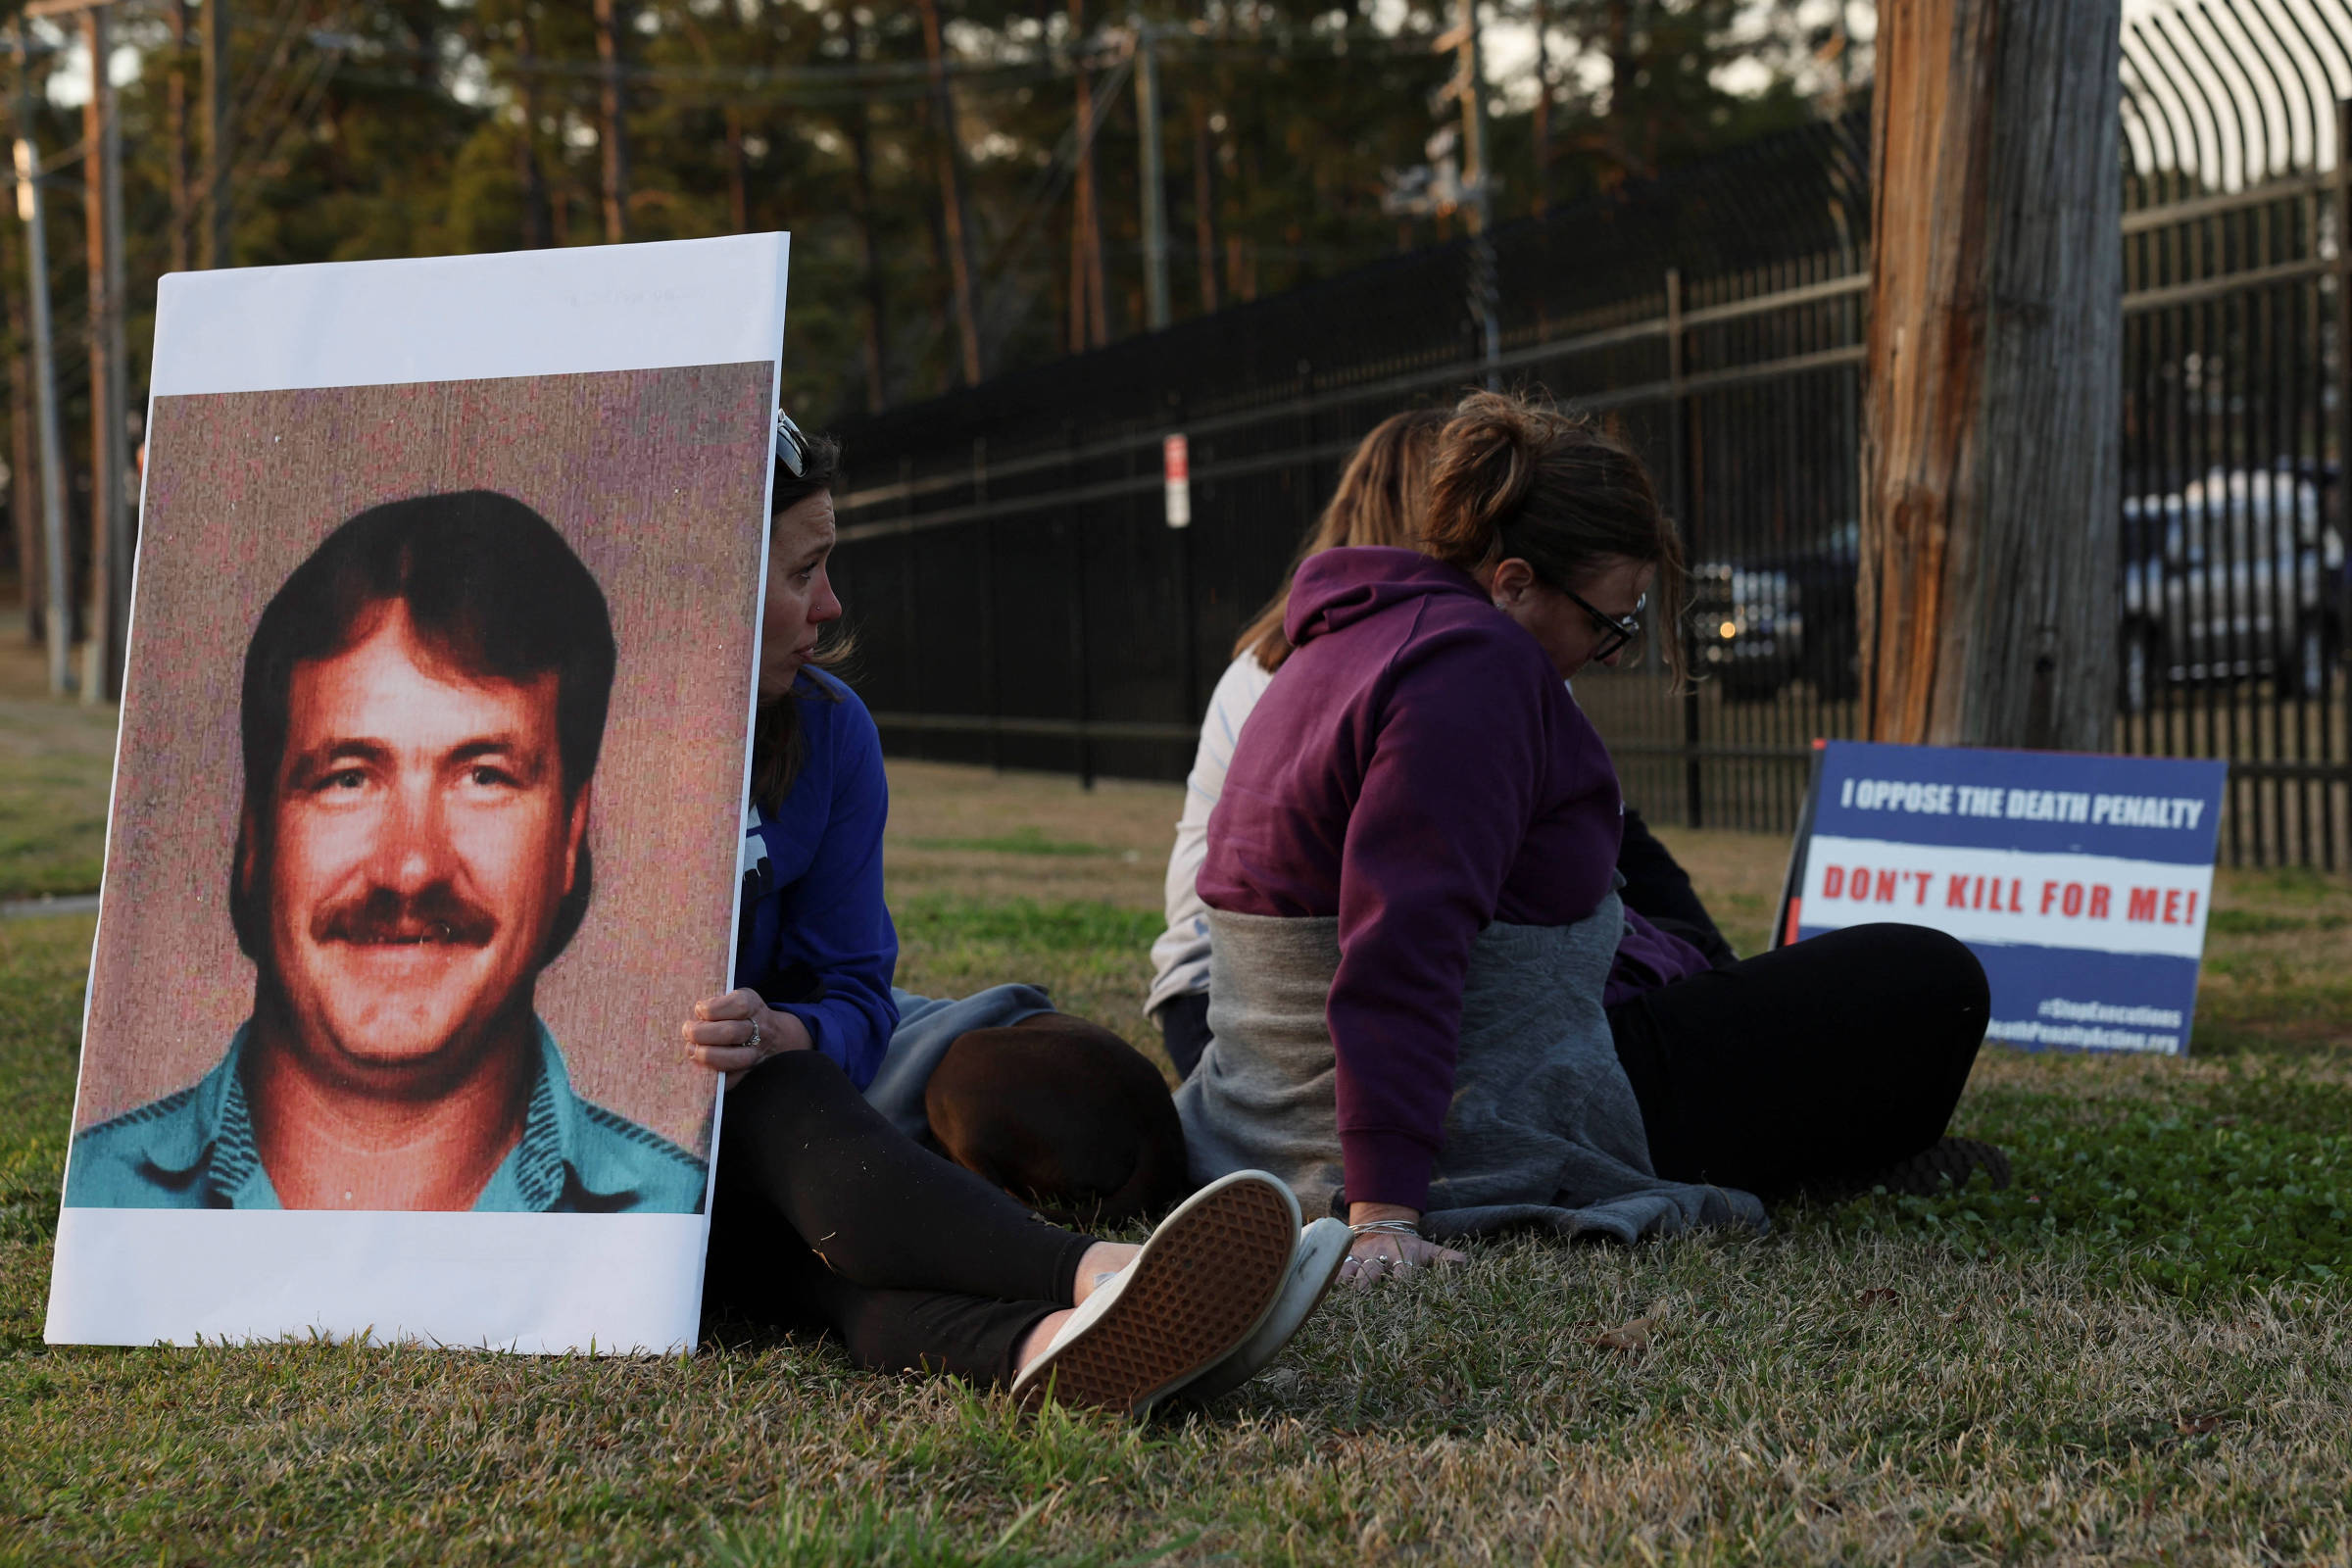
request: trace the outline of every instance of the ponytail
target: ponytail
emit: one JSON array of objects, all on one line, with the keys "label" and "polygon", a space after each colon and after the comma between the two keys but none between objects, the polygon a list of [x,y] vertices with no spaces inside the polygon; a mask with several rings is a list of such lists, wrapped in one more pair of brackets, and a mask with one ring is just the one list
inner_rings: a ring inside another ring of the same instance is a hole
[{"label": "ponytail", "polygon": [[1681,624],[1687,590],[1682,546],[1674,522],[1662,512],[1649,476],[1619,431],[1583,414],[1571,414],[1513,395],[1477,391],[1463,400],[1440,434],[1432,468],[1423,549],[1433,556],[1473,574],[1512,558],[1526,561],[1540,581],[1556,588],[1577,588],[1617,560],[1632,560],[1656,568],[1640,645],[1655,640],[1677,688],[1686,680]]}]

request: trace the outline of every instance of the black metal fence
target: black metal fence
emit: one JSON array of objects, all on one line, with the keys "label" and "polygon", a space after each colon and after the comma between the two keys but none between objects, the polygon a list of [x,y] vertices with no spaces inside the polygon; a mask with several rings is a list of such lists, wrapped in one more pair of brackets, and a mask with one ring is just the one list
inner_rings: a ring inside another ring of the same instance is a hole
[{"label": "black metal fence", "polygon": [[[1357,439],[1387,414],[1490,381],[1535,387],[1621,419],[1656,471],[1684,527],[1696,579],[1689,650],[1707,679],[1680,698],[1642,668],[1580,676],[1577,694],[1610,743],[1630,797],[1659,820],[1781,831],[1793,823],[1812,737],[1854,733],[1860,383],[1867,288],[1867,127],[1857,117],[1760,142],[1738,155],[1494,235],[1504,332],[1499,362],[1482,359],[1467,243],[1426,252],[845,428],[856,488],[844,498],[836,579],[862,632],[861,688],[894,754],[1095,774],[1180,778],[1233,636],[1272,590]],[[2224,844],[2231,859],[2339,866],[2352,843],[2342,629],[2347,588],[2337,473],[2344,445],[2346,172],[2335,103],[2352,95],[2352,0],[2211,0],[2126,30],[2126,569],[2113,594],[2128,674],[2119,698],[2118,750],[2230,758],[2233,783]],[[1193,524],[1170,529],[1162,508],[1161,440],[1175,432],[1190,441]]]}]

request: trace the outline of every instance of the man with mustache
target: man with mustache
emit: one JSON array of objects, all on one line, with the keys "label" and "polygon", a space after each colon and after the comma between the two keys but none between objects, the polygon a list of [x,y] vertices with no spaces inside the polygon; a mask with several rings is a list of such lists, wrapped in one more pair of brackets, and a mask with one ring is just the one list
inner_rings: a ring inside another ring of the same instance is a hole
[{"label": "man with mustache", "polygon": [[616,658],[609,612],[595,579],[548,521],[513,497],[471,490],[376,506],[343,523],[296,569],[263,612],[246,654],[241,708],[244,793],[227,904],[240,946],[258,968],[253,1011],[219,1064],[197,1084],[81,1132],[73,1147],[65,1202],[75,1206],[697,1212],[705,1190],[705,1162],[647,1129],[573,1093],[559,1046],[534,1011],[535,979],[579,929],[593,881],[586,828]]}]

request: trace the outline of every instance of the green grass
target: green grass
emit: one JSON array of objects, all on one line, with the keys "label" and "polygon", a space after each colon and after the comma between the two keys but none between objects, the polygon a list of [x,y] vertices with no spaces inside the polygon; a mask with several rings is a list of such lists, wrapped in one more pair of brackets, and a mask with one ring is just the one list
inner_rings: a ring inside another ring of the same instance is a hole
[{"label": "green grass", "polygon": [[[2352,1552],[2352,1046],[2345,1041],[2340,880],[2225,877],[2191,1061],[1986,1053],[1956,1129],[2005,1143],[2017,1162],[2013,1190],[1786,1208],[1770,1237],[1700,1236],[1633,1250],[1488,1241],[1467,1267],[1400,1289],[1336,1295],[1272,1372],[1204,1414],[1134,1428],[1085,1416],[1020,1417],[1003,1398],[943,1380],[864,1376],[821,1343],[757,1341],[675,1361],[547,1358],[308,1344],[172,1350],[44,1348],[39,1339],[91,921],[70,916],[0,924],[0,1564],[456,1563],[973,1564],[1503,1562],[2336,1562]],[[1136,1003],[1156,915],[1143,908],[924,892],[897,904],[905,985],[935,996],[1018,977],[1149,1045]],[[1595,1337],[1638,1316],[1653,1321],[1646,1351],[1609,1349]]]},{"label": "green grass", "polygon": [[908,847],[921,850],[969,852],[1049,857],[1094,857],[1113,854],[1111,850],[1096,844],[1052,839],[1034,825],[1025,825],[1003,834],[983,837],[956,837],[917,838],[906,841]]},{"label": "green grass", "polygon": [[0,700],[0,901],[92,892],[98,889],[103,860],[114,728],[114,710],[45,701]]}]

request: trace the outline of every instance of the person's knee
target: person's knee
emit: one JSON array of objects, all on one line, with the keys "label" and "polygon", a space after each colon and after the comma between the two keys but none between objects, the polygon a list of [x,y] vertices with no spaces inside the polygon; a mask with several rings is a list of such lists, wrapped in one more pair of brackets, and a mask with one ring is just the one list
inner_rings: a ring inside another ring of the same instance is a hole
[{"label": "person's knee", "polygon": [[1924,1073],[1920,1084],[1946,1115],[1971,1072],[1989,1019],[1989,984],[1982,963],[1967,945],[1947,933],[1922,926],[1888,924],[1867,928],[1877,940],[1871,958],[1889,980],[1899,984],[1904,1034],[1912,1052],[1946,1063],[1945,1074]]},{"label": "person's knee", "polygon": [[1963,1032],[1972,1025],[1980,1037],[1989,1012],[1989,988],[1982,963],[1967,945],[1946,933],[1929,927],[1897,923],[1877,923],[1838,933],[1851,943],[1850,961],[1859,968],[1853,977],[1885,990],[1914,1022],[1946,1023]]}]

